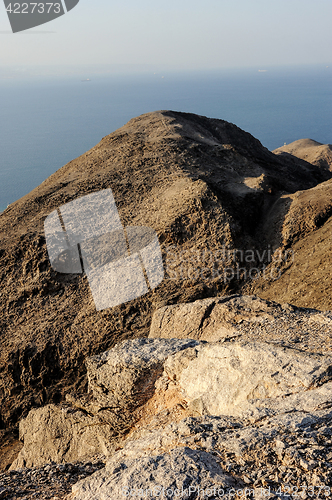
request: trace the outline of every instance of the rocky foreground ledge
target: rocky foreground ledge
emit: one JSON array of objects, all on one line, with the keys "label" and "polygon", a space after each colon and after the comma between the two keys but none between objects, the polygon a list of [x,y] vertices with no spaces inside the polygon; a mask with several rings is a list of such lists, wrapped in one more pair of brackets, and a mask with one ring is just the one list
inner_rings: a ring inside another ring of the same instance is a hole
[{"label": "rocky foreground ledge", "polygon": [[321,344],[324,337],[328,346],[332,335],[332,313],[276,304],[251,297],[237,295],[160,308],[155,314],[152,323],[150,337],[123,341],[110,350],[86,360],[89,383],[89,394],[68,394],[66,405],[50,405],[32,410],[20,424],[20,436],[25,445],[8,473],[0,475],[0,498],[95,500],[130,498],[225,498],[305,498],[329,498],[332,485],[332,353]]}]

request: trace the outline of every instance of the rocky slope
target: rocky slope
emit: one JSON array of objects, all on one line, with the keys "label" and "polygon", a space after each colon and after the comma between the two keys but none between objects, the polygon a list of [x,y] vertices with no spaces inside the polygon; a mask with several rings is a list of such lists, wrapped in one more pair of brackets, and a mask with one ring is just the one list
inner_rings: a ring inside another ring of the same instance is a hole
[{"label": "rocky slope", "polygon": [[[259,277],[255,283],[249,283],[245,291],[259,294],[262,298],[274,298],[280,301],[289,302],[307,307],[331,308],[329,296],[331,287],[328,276],[332,262],[331,258],[332,232],[331,212],[332,208],[331,200],[332,190],[332,185],[329,181],[319,185],[315,188],[281,196],[273,208],[275,214],[271,212],[267,223],[270,227],[270,242],[274,239],[273,234],[277,226],[280,240],[284,246],[292,249],[292,265],[284,265],[280,278],[276,280],[271,279],[267,271],[265,275],[267,279]],[[332,145],[325,145],[309,139],[301,139],[272,151],[280,157],[294,161],[303,160],[324,169],[332,170]],[[284,214],[280,222],[280,212]]]},{"label": "rocky slope", "polygon": [[[8,474],[0,476],[0,487],[8,489],[5,498],[14,498],[13,488],[24,467],[25,474],[33,478],[28,484],[24,481],[24,491],[30,493],[35,489],[37,498],[45,498],[57,488],[57,495],[68,500],[115,500],[123,495],[134,496],[146,491],[155,492],[149,498],[158,498],[161,491],[186,491],[187,498],[242,498],[246,492],[246,498],[284,498],[298,491],[301,498],[309,499],[320,492],[327,496],[332,484],[332,413],[332,352],[316,352],[315,339],[320,328],[332,321],[332,315],[264,301],[255,297],[244,297],[236,295],[163,308],[153,316],[150,338],[158,332],[166,337],[122,341],[112,349],[86,360],[89,383],[89,394],[69,395],[66,404],[46,406],[32,411],[20,424],[20,434],[24,447],[11,468],[13,481]],[[309,347],[304,351],[297,341],[289,339],[289,331],[280,328],[282,321],[290,318],[296,323],[306,325]],[[34,479],[44,477],[47,471],[52,471],[53,491],[47,479],[45,488]],[[260,324],[261,334],[258,342],[254,330],[250,339],[246,328],[250,324]],[[63,475],[73,470],[72,491],[64,485]],[[224,330],[238,325],[244,327],[247,336]],[[279,334],[279,343],[267,327],[268,323],[274,327],[274,334]],[[195,338],[199,321],[200,340],[190,339],[191,332]],[[179,339],[172,338],[176,324]],[[213,343],[201,340],[208,337],[213,338]],[[44,465],[53,462],[69,465]],[[81,479],[78,472],[87,477]]]},{"label": "rocky slope", "polygon": [[[164,111],[142,115],[103,139],[97,146],[59,170],[28,195],[14,203],[0,215],[0,276],[2,287],[0,297],[0,424],[5,450],[2,466],[8,465],[20,446],[12,442],[8,431],[33,408],[62,401],[69,392],[84,392],[87,382],[84,358],[99,354],[125,339],[148,336],[152,312],[162,306],[245,290],[263,297],[326,310],[332,308],[329,240],[331,232],[331,167],[271,153],[249,134],[228,122],[182,113]],[[149,226],[157,232],[164,257],[165,279],[157,289],[136,300],[104,311],[96,311],[86,277],[78,274],[63,275],[51,269],[47,253],[43,225],[46,217],[54,210],[72,199],[107,188],[112,189],[123,225]]]},{"label": "rocky slope", "polygon": [[273,151],[276,154],[281,155],[285,157],[293,157],[302,159],[312,164],[317,165],[323,168],[331,169],[332,161],[332,144],[323,144],[313,140],[309,139],[301,139],[288,144],[281,147]]}]

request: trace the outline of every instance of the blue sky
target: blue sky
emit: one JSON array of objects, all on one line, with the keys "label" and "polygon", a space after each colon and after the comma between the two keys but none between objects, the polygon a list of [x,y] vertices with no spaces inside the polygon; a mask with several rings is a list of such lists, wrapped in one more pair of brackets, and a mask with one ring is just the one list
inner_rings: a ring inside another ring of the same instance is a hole
[{"label": "blue sky", "polygon": [[117,3],[110,0],[80,0],[79,4],[66,15],[49,23],[25,32],[12,34],[3,3],[0,4],[0,66],[19,65],[136,64],[194,69],[233,67],[308,64],[331,64],[332,36],[331,24],[332,14],[332,0],[205,0],[201,2],[194,0],[123,0]]}]

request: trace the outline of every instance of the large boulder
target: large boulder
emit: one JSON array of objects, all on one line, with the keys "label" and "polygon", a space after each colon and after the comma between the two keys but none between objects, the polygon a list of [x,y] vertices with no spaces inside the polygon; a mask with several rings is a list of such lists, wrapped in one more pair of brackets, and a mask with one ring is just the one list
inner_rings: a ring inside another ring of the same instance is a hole
[{"label": "large boulder", "polygon": [[168,358],[177,352],[196,346],[200,343],[194,340],[186,339],[181,340],[175,339],[168,341],[164,339],[136,339],[122,342],[109,351],[87,359],[86,363],[88,374],[89,389],[93,394],[96,401],[101,408],[111,408],[122,413],[127,410],[132,410],[143,405],[154,394],[156,381],[160,378],[164,370],[164,365]]},{"label": "large boulder", "polygon": [[60,405],[51,404],[41,408],[31,410],[26,418],[21,421],[19,429],[21,441],[24,441],[24,446],[10,467],[11,470],[40,466],[51,462],[60,463],[65,463],[88,459],[95,456],[107,454],[116,434],[116,426],[109,421],[105,421],[97,415],[89,414],[86,410]]},{"label": "large boulder", "polygon": [[234,339],[253,342],[257,340],[292,347],[297,347],[309,352],[325,354],[332,352],[332,312],[323,312],[313,309],[299,308],[286,303],[282,304],[264,300],[256,296],[231,295],[222,297],[210,298],[196,301],[191,303],[170,305],[159,308],[153,315],[150,329],[149,338],[190,338],[202,341],[228,341]]},{"label": "large boulder", "polygon": [[190,303],[165,306],[158,309],[153,315],[150,329],[149,338],[190,338],[212,342],[240,335],[240,327],[246,327],[254,323],[263,323],[267,321],[272,322],[280,310],[280,305],[277,306],[255,297],[235,295],[223,297],[200,300]]},{"label": "large boulder", "polygon": [[19,427],[20,439],[25,443],[16,460],[11,464],[11,469],[38,466],[51,461],[60,463],[88,459],[92,456],[100,454],[107,455],[117,447],[130,428],[138,421],[148,420],[153,415],[169,406],[176,407],[181,398],[174,393],[169,401],[160,397],[159,404],[150,402],[156,390],[156,381],[162,376],[167,358],[180,350],[195,346],[199,342],[192,340],[137,339],[130,341],[124,341],[111,350],[99,355],[87,359],[90,395],[67,395],[67,404],[55,405],[51,404],[40,408],[31,410],[26,418],[21,420]]},{"label": "large boulder", "polygon": [[188,405],[202,415],[226,415],[243,417],[255,420],[264,416],[292,411],[297,408],[303,410],[326,403],[332,394],[332,356],[325,356],[308,355],[296,350],[262,343],[239,343],[209,343],[190,348],[169,358],[165,364],[165,375],[176,383]]},{"label": "large boulder", "polygon": [[235,491],[244,489],[244,482],[234,479],[231,475],[224,472],[213,454],[203,451],[180,447],[158,455],[121,459],[116,455],[108,462],[106,468],[73,486],[73,493],[66,498],[74,500],[117,500],[122,497],[156,498],[160,497],[201,498],[205,496],[217,495],[229,500],[234,496]]}]

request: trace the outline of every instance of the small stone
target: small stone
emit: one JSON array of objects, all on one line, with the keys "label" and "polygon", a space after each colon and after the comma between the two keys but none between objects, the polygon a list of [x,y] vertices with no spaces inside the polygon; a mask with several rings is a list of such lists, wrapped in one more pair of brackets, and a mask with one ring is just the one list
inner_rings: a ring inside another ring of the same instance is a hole
[{"label": "small stone", "polygon": [[275,440],[275,448],[279,450],[283,450],[286,446],[285,443],[280,440]]},{"label": "small stone", "polygon": [[6,488],[0,488],[0,499],[5,499],[6,497],[9,492]]},{"label": "small stone", "polygon": [[318,475],[314,474],[312,474],[311,479],[312,484],[315,485],[319,484],[321,481],[320,482],[320,477]]},{"label": "small stone", "polygon": [[303,469],[307,470],[311,470],[315,468],[316,466],[316,462],[312,461],[309,461],[309,462],[303,459],[300,460],[300,465]]}]

